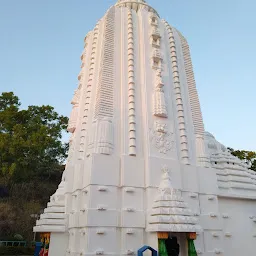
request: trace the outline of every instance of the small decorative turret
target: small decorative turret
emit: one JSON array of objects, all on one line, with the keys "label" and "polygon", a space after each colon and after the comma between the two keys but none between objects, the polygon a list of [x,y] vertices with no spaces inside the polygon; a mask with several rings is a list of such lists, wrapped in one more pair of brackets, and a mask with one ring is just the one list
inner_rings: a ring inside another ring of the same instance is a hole
[{"label": "small decorative turret", "polygon": [[182,198],[181,191],[173,188],[171,182],[170,174],[167,166],[162,166],[162,180],[159,187],[159,192],[153,204],[152,209],[149,213],[148,224],[147,230],[150,232],[197,232],[201,230],[200,226],[196,225],[198,219],[194,217],[192,212]]}]

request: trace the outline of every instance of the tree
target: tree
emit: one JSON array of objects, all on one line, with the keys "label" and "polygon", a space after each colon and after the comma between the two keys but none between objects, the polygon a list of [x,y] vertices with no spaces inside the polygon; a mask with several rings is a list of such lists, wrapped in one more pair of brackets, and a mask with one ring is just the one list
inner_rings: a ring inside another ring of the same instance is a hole
[{"label": "tree", "polygon": [[11,92],[5,92],[0,95],[0,221],[0,239],[9,239],[13,240],[15,234],[21,234],[25,239],[30,240],[33,238],[32,228],[35,224],[35,219],[31,218],[32,215],[40,213],[58,186],[64,167],[64,163],[69,145],[62,142],[62,133],[67,129],[68,118],[58,114],[52,106],[30,106],[25,109],[21,109],[21,104],[18,97]]},{"label": "tree", "polygon": [[63,171],[63,163],[66,157],[68,145],[61,141],[63,131],[67,129],[68,118],[58,114],[52,106],[30,106],[26,109],[20,109],[21,104],[18,97],[12,92],[5,92],[0,95],[0,175],[8,184],[11,182],[23,182],[40,177],[42,179],[49,179],[57,172]]},{"label": "tree", "polygon": [[231,154],[237,157],[249,165],[251,170],[256,171],[256,152],[252,151],[240,150],[235,150],[232,148],[228,148]]}]

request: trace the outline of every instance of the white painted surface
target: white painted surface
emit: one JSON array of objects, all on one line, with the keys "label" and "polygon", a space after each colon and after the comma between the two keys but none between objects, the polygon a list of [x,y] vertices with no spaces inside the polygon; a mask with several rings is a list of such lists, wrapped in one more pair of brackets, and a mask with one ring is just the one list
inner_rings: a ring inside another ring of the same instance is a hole
[{"label": "white painted surface", "polygon": [[222,217],[223,221],[222,229],[223,245],[224,255],[255,255],[255,243],[256,237],[254,236],[256,233],[256,223],[249,217],[256,215],[256,209],[255,204],[250,200],[237,199],[223,198],[219,198],[220,214],[225,214],[229,216],[227,219]]},{"label": "white painted surface", "polygon": [[56,233],[52,232],[51,234],[50,241],[49,255],[66,255],[66,251],[68,246],[68,242],[69,238],[68,233]]},{"label": "white painted surface", "polygon": [[[156,11],[141,0],[119,0],[116,6],[110,8],[105,16],[97,24],[93,31],[89,32],[85,39],[85,46],[82,56],[82,68],[78,77],[79,85],[72,100],[73,108],[68,128],[71,133],[69,156],[60,186],[49,202],[45,211],[34,230],[38,232],[52,232],[49,256],[80,255],[130,255],[146,244],[157,248],[157,231],[181,232],[178,235],[182,248],[181,256],[186,256],[186,244],[184,232],[193,230],[194,220],[198,219],[203,232],[199,232],[195,243],[199,255],[222,255],[229,256],[254,255],[256,234],[256,174],[249,170],[247,166],[228,152],[211,134],[205,132],[193,72],[188,45],[184,37],[166,22],[160,19]],[[163,226],[163,201],[155,199],[161,195],[161,189],[164,194],[162,199],[168,199],[168,224]],[[161,169],[165,164],[171,172],[171,183],[168,177],[163,178]],[[159,206],[159,215],[149,215]],[[152,219],[155,227],[150,230],[150,223]],[[190,222],[191,226],[184,226],[184,221]],[[183,200],[188,204],[177,203]]]}]

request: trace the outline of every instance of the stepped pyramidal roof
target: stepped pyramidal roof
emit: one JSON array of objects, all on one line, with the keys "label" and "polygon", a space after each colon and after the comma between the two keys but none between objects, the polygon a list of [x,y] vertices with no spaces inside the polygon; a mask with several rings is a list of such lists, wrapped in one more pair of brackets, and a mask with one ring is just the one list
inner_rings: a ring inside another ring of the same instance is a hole
[{"label": "stepped pyramidal roof", "polygon": [[162,169],[163,173],[161,182],[159,187],[159,191],[153,204],[152,209],[149,214],[149,222],[148,231],[169,232],[197,232],[201,230],[200,226],[196,225],[197,221],[198,221],[191,210],[188,206],[184,201],[181,191],[173,188],[171,182],[170,174],[166,165]]}]

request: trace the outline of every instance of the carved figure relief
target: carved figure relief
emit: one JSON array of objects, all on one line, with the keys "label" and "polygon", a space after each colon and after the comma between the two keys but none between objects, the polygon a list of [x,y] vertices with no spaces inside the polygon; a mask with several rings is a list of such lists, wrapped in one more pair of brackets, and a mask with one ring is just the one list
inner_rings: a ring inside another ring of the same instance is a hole
[{"label": "carved figure relief", "polygon": [[162,54],[161,54],[160,50],[155,48],[152,54],[152,68],[158,70],[156,69],[160,69],[162,68],[163,58]]},{"label": "carved figure relief", "polygon": [[170,175],[169,169],[168,169],[167,165],[163,165],[161,169],[162,171],[162,180],[158,189],[159,189],[161,195],[167,194],[171,194],[172,190],[171,180]]},{"label": "carved figure relief", "polygon": [[153,143],[160,153],[166,154],[166,153],[174,148],[174,143],[175,145],[174,137],[173,139],[174,133],[172,132],[168,132],[167,124],[161,123],[156,121],[153,129],[150,129],[150,139],[152,143]]},{"label": "carved figure relief", "polygon": [[163,90],[164,84],[162,80],[162,72],[161,70],[157,70],[156,73],[155,85],[155,89],[153,97],[153,113],[155,116],[164,117],[166,118],[168,116],[167,111],[167,107],[164,92],[164,88]]}]

